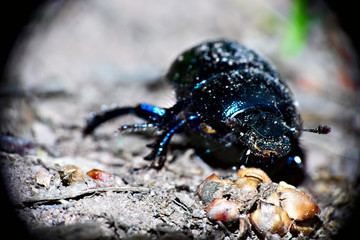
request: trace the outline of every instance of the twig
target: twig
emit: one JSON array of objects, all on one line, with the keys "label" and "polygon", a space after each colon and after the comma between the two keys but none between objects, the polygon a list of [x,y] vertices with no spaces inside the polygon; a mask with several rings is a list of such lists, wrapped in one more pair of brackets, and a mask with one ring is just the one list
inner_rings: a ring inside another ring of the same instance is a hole
[{"label": "twig", "polygon": [[93,188],[85,189],[78,191],[68,191],[64,193],[56,194],[52,192],[46,192],[26,199],[22,201],[15,205],[20,205],[29,206],[42,202],[50,202],[68,199],[76,199],[89,195],[94,194],[111,191],[114,192],[149,192],[150,190],[149,188],[143,187],[104,187],[100,188]]}]

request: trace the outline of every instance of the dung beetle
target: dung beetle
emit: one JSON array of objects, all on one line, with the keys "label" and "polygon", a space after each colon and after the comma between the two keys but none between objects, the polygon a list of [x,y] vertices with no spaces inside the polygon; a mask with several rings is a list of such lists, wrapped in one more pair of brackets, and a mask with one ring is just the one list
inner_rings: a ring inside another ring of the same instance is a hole
[{"label": "dung beetle", "polygon": [[302,121],[291,91],[268,61],[253,51],[236,42],[228,40],[219,40],[202,43],[184,52],[174,61],[165,77],[174,86],[177,101],[175,105],[169,108],[162,108],[147,104],[141,104],[137,106],[116,108],[93,116],[88,120],[84,135],[90,134],[99,125],[113,118],[128,114],[133,114],[146,120],[145,124],[125,125],[120,127],[120,131],[131,129],[146,128],[157,128],[162,134],[148,147],[152,148],[152,152],[144,158],[148,160],[152,160],[151,167],[161,169],[166,158],[167,148],[171,138],[176,132],[190,132],[209,140],[224,145],[227,149],[234,148],[239,152],[236,164],[264,168],[278,173],[280,169],[301,168],[303,164],[303,152],[299,145],[299,137],[303,131],[325,134],[330,133],[330,127],[322,125],[314,129],[302,129]]}]

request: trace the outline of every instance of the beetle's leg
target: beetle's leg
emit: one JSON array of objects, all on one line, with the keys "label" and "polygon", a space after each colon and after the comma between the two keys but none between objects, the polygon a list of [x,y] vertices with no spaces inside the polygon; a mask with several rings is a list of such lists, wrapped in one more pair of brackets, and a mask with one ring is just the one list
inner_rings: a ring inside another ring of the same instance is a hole
[{"label": "beetle's leg", "polygon": [[175,121],[173,120],[178,119],[177,115],[187,107],[189,106],[190,102],[188,99],[177,102],[173,107],[166,109],[166,113],[159,119],[159,126],[160,128],[164,128],[166,129],[170,122]]},{"label": "beetle's leg", "polygon": [[185,119],[179,119],[176,121],[172,121],[167,127],[163,134],[159,136],[159,138],[153,143],[147,146],[154,149],[153,150],[150,154],[143,158],[147,160],[155,161],[149,166],[153,168],[161,169],[165,161],[167,152],[167,148],[171,138],[176,132],[180,131],[181,128],[186,124],[188,124],[199,119],[198,118],[197,116],[191,116]]},{"label": "beetle's leg", "polygon": [[153,168],[161,169],[164,163],[166,158],[167,148],[171,138],[174,134],[176,132],[187,122],[186,119],[184,119],[177,122],[171,126],[161,135],[159,137],[153,144],[147,146],[153,148],[153,150],[150,154],[143,158],[146,160],[154,160],[154,162],[149,166]]},{"label": "beetle's leg", "polygon": [[133,130],[136,131],[138,129],[146,130],[147,128],[151,128],[157,126],[153,123],[143,123],[141,124],[135,124],[127,125],[123,125],[119,128],[117,129],[120,131],[131,130],[129,131]]},{"label": "beetle's leg", "polygon": [[[147,123],[128,125],[124,125],[119,128],[119,131],[128,130],[133,130],[140,129],[140,128],[144,129],[152,127],[156,127],[160,130],[165,130],[170,127],[168,126],[173,122],[178,120],[178,114],[182,111],[189,105],[189,101],[187,100],[177,102],[173,107],[167,109],[163,109],[165,113],[158,117],[155,122]],[[151,109],[153,106],[147,104],[147,108]]]},{"label": "beetle's leg", "polygon": [[105,122],[114,118],[119,117],[123,115],[129,114],[133,114],[146,120],[152,123],[158,122],[161,117],[166,114],[166,110],[152,105],[146,104],[141,104],[135,107],[125,107],[112,109],[105,112],[101,114],[97,114],[91,117],[87,122],[87,124],[83,132],[84,136],[92,133],[96,127]]}]

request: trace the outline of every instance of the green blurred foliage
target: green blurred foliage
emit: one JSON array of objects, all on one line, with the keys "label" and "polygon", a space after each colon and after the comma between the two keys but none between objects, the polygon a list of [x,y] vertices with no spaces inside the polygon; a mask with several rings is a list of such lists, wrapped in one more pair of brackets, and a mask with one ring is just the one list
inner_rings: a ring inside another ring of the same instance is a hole
[{"label": "green blurred foliage", "polygon": [[289,19],[289,23],[285,32],[283,48],[283,52],[285,56],[292,56],[300,53],[303,48],[306,44],[307,39],[308,35],[308,29],[309,23],[308,8],[307,0],[293,0],[292,8],[290,14]]}]

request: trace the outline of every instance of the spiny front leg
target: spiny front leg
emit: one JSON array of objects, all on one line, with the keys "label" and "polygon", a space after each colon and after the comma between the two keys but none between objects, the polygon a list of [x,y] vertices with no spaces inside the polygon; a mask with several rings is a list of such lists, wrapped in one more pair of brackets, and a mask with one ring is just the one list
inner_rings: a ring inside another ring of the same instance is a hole
[{"label": "spiny front leg", "polygon": [[156,124],[152,123],[144,123],[140,124],[137,124],[123,125],[119,128],[118,129],[119,132],[126,131],[135,131],[135,132],[140,129],[141,130],[145,131],[146,130],[149,128],[153,128],[156,127]]}]

